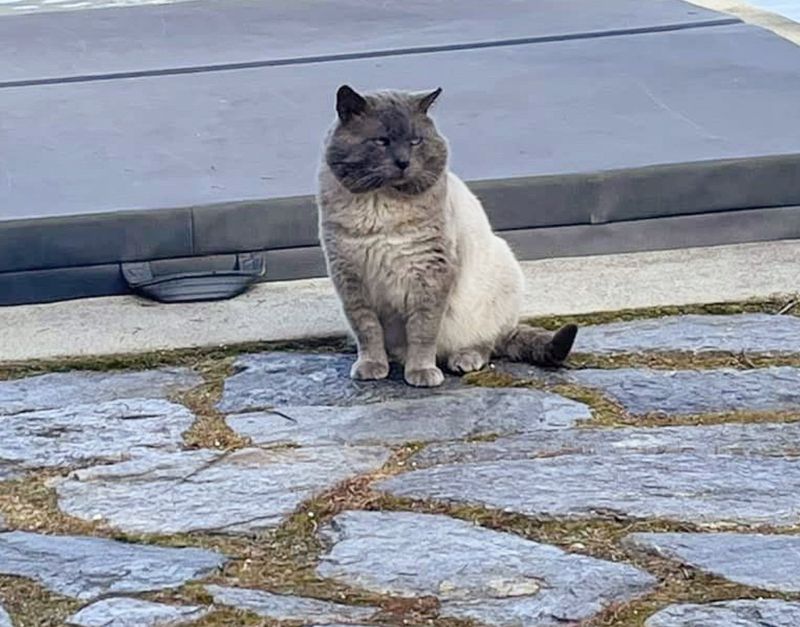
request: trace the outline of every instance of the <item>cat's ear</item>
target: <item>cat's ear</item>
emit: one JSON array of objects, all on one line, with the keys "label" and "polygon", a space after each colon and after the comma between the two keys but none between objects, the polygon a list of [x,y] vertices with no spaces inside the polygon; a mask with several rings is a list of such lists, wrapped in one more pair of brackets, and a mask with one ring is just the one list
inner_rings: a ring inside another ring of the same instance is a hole
[{"label": "cat's ear", "polygon": [[434,102],[442,92],[442,88],[440,87],[435,90],[429,93],[421,95],[418,99],[418,105],[419,111],[426,114]]},{"label": "cat's ear", "polygon": [[341,121],[346,123],[355,116],[364,112],[367,105],[367,100],[347,85],[343,85],[337,90],[336,101],[336,107],[337,113]]}]

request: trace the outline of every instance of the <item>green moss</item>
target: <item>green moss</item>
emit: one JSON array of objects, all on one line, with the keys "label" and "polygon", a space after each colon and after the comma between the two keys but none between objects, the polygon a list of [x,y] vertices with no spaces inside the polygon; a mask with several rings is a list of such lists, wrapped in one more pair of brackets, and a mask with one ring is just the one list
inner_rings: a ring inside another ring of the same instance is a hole
[{"label": "green moss", "polygon": [[797,295],[778,298],[758,299],[736,302],[728,302],[704,304],[675,306],[666,306],[608,311],[577,315],[545,316],[526,319],[527,323],[549,329],[554,330],[568,323],[584,326],[632,320],[646,318],[653,318],[676,315],[695,314],[722,315],[744,313],[767,313],[776,314],[782,311],[796,315],[800,314],[800,308],[792,304],[798,301]]},{"label": "green moss", "polygon": [[352,346],[346,337],[325,338],[278,342],[255,342],[216,347],[194,348],[119,355],[74,357],[20,362],[7,362],[0,364],[0,380],[12,379],[52,372],[63,372],[75,370],[106,371],[144,370],[162,367],[173,367],[178,366],[195,367],[199,364],[216,361],[222,361],[242,354],[273,351],[352,352]]}]

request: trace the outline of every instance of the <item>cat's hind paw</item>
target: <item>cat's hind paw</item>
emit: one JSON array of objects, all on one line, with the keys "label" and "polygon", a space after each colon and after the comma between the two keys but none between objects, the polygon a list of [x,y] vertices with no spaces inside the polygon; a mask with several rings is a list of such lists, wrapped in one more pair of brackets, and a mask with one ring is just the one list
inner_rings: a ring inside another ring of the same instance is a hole
[{"label": "cat's hind paw", "polygon": [[476,349],[466,349],[453,354],[448,357],[447,366],[450,371],[457,374],[465,374],[471,372],[478,371],[484,368],[488,362],[488,354]]},{"label": "cat's hind paw", "polygon": [[389,362],[381,361],[363,360],[359,359],[351,368],[351,378],[357,380],[376,380],[385,379],[389,373]]},{"label": "cat's hind paw", "polygon": [[444,375],[438,367],[428,368],[412,370],[406,370],[405,375],[405,379],[408,384],[415,387],[436,387],[441,385],[444,381]]}]

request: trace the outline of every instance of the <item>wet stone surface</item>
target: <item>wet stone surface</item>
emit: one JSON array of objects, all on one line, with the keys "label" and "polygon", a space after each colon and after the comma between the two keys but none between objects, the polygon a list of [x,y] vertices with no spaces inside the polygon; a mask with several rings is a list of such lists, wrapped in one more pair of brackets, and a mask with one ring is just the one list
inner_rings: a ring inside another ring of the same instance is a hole
[{"label": "wet stone surface", "polygon": [[281,414],[261,412],[231,416],[227,421],[233,430],[260,445],[291,443],[303,445],[330,444],[370,444],[463,439],[480,435],[550,430],[572,426],[578,421],[590,419],[591,413],[587,406],[556,395],[534,390],[471,388],[414,400],[398,400],[349,407],[299,406],[282,409]]},{"label": "wet stone surface", "polygon": [[784,592],[800,592],[800,536],[727,533],[636,533],[628,536],[624,542],[630,546],[684,563],[734,582],[760,589]]},{"label": "wet stone surface", "polygon": [[198,531],[231,533],[250,532],[278,525],[302,502],[347,478],[376,470],[388,460],[389,449],[381,447],[324,447],[312,448],[266,450],[255,448],[242,449],[226,455],[208,450],[147,454],[122,463],[75,471],[66,478],[54,480],[59,506],[66,513],[87,520],[103,519],[112,526],[128,532],[171,533]]},{"label": "wet stone surface", "polygon": [[107,539],[84,536],[53,536],[15,531],[0,534],[0,574],[21,576],[37,580],[47,588],[63,595],[83,600],[88,600],[115,593],[133,593],[173,588],[211,573],[225,562],[224,557],[216,552],[190,548],[172,548],[130,544]]},{"label": "wet stone surface", "polygon": [[257,590],[211,585],[204,588],[212,596],[215,604],[224,605],[250,611],[262,617],[283,621],[305,621],[312,620],[316,623],[328,625],[346,621],[351,624],[355,621],[363,621],[369,619],[378,612],[378,608],[361,606],[348,606],[315,599],[289,595],[280,595]]},{"label": "wet stone surface", "polygon": [[720,602],[705,604],[689,604],[669,606],[650,617],[645,623],[645,627],[795,627],[800,624],[800,603],[769,599],[741,600]]},{"label": "wet stone surface", "polygon": [[555,547],[526,540],[514,535],[480,528],[469,523],[444,516],[409,513],[365,512],[351,511],[339,515],[321,532],[331,548],[322,558],[317,570],[321,576],[380,593],[407,596],[435,595],[441,600],[440,615],[474,620],[484,624],[501,626],[534,625],[543,627],[579,621],[595,614],[608,604],[632,598],[648,590],[655,582],[653,577],[630,566],[567,553]]},{"label": "wet stone surface", "polygon": [[685,415],[734,411],[771,411],[800,409],[800,368],[784,367],[773,367],[751,370],[722,369],[699,371],[673,371],[634,369],[599,370],[595,369],[577,370],[570,373],[569,379],[583,386],[597,388],[622,405],[628,412],[638,415],[655,412],[670,415]]},{"label": "wet stone surface", "polygon": [[109,401],[96,404],[71,405],[61,409],[39,410],[0,418],[0,458],[6,462],[8,471],[43,467],[84,465],[92,461],[119,461],[140,450],[158,449],[175,450],[182,444],[182,433],[188,429],[194,420],[194,415],[183,406],[162,400],[144,398]]},{"label": "wet stone surface", "polygon": [[198,620],[208,613],[208,609],[198,606],[179,606],[150,602],[138,599],[120,597],[100,600],[82,609],[70,618],[66,624],[76,627],[162,627],[184,625],[194,620]]},{"label": "wet stone surface", "polygon": [[672,351],[705,352],[715,351],[765,353],[800,353],[800,317],[788,315],[750,314],[729,315],[683,315],[583,327],[578,334],[574,350],[583,353],[621,353],[647,351]]},{"label": "wet stone surface", "polygon": [[190,389],[202,383],[202,377],[186,368],[166,368],[157,370],[130,372],[103,372],[81,371],[48,374],[0,382],[0,416],[49,409],[63,409],[73,405],[94,404],[121,399],[164,399],[173,394]]}]

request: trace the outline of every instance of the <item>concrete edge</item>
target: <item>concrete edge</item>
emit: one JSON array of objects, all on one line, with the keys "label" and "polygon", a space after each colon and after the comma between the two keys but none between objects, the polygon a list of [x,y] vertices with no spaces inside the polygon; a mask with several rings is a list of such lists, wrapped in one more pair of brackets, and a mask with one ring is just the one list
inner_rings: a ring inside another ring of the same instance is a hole
[{"label": "concrete edge", "polygon": [[[0,363],[79,356],[94,356],[237,344],[249,342],[293,340],[344,335],[347,331],[335,294],[328,278],[260,284],[237,299],[208,303],[163,305],[128,296],[99,298],[38,305],[0,307]],[[737,301],[800,293],[800,240],[779,241],[663,251],[542,260],[523,262],[528,287],[523,309],[524,316],[575,314],[643,307]]]},{"label": "concrete edge", "polygon": [[764,28],[795,44],[800,46],[800,24],[784,16],[755,7],[744,2],[739,2],[735,0],[686,0],[690,3],[700,7],[728,14],[737,17],[746,23]]}]

